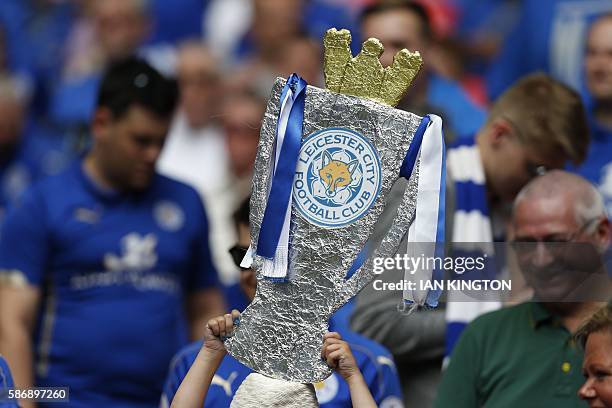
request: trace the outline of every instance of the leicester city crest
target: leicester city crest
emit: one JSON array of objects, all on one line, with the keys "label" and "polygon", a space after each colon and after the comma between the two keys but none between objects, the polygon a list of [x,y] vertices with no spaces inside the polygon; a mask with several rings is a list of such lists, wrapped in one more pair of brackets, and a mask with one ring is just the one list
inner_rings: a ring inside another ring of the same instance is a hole
[{"label": "leicester city crest", "polygon": [[381,174],[380,163],[375,150],[368,140],[359,133],[343,128],[329,128],[313,133],[304,141],[300,151],[294,181],[294,198],[298,209],[305,218],[316,225],[329,228],[342,227],[355,221],[365,214],[374,202],[381,187]]},{"label": "leicester city crest", "polygon": [[[373,258],[394,257],[404,237],[411,242],[417,237],[429,242],[443,242],[442,226],[444,195],[444,151],[441,120],[433,115],[423,117],[393,108],[402,98],[422,64],[420,54],[403,49],[395,55],[391,66],[383,68],[378,57],[384,52],[381,42],[370,37],[363,45],[361,53],[353,58],[350,47],[350,32],[331,28],[325,36],[325,89],[310,86],[296,74],[275,81],[262,123],[250,204],[251,245],[241,265],[253,267],[257,276],[257,291],[254,299],[241,315],[240,324],[224,343],[229,354],[253,370],[270,377],[301,383],[318,383],[331,375],[331,368],[321,359],[320,350],[331,315],[374,278]],[[402,305],[435,305],[437,298],[435,292],[405,291]],[[338,384],[328,380],[317,394],[321,399],[332,399]],[[418,270],[418,279],[432,279],[431,270]],[[368,259],[357,261],[359,253],[373,253]],[[351,266],[359,266],[352,276],[347,276]],[[366,252],[364,248],[375,233],[375,238]],[[397,183],[399,176],[407,179],[407,183]],[[393,400],[380,405],[393,406]],[[386,208],[390,217],[381,215]]]}]

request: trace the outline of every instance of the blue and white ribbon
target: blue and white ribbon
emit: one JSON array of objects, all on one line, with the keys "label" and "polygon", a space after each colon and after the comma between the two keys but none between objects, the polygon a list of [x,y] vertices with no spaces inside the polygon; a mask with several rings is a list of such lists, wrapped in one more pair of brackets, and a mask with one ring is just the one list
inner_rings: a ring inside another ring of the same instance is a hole
[{"label": "blue and white ribbon", "polygon": [[[287,277],[288,266],[289,236],[292,196],[292,186],[301,144],[306,89],[307,83],[296,74],[292,74],[288,79],[282,91],[280,99],[281,103],[280,113],[278,118],[275,141],[275,159],[272,171],[272,181],[257,244],[257,254],[263,258],[262,275],[272,280],[284,281]],[[252,259],[252,251],[250,248],[243,262],[245,266],[250,266]]]},{"label": "blue and white ribbon", "polygon": [[415,165],[419,162],[419,175],[417,191],[417,198],[415,218],[409,228],[406,253],[411,257],[423,257],[420,267],[415,270],[405,270],[405,280],[414,282],[416,286],[415,290],[405,289],[403,293],[404,304],[408,306],[413,305],[433,307],[437,306],[441,291],[435,290],[421,289],[421,283],[434,279],[439,279],[442,272],[433,268],[435,262],[427,262],[425,260],[443,256],[445,211],[445,182],[446,172],[445,149],[441,118],[431,114],[424,117],[414,137],[401,168],[400,175],[408,179],[412,173]]}]

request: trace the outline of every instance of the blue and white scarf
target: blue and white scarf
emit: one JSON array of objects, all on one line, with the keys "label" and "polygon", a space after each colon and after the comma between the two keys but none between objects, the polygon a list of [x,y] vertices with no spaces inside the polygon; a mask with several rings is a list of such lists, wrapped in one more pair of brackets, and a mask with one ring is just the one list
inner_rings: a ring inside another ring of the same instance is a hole
[{"label": "blue and white scarf", "polygon": [[[479,256],[486,254],[489,265],[493,264],[493,232],[487,200],[484,171],[478,147],[472,142],[468,144],[462,144],[448,150],[447,163],[448,172],[454,183],[456,196],[456,205],[453,217],[451,256],[455,257],[462,256]],[[490,311],[498,309],[502,304],[498,301],[476,301],[460,292],[450,290],[446,312],[447,329],[446,342],[446,358],[450,356],[454,346],[467,324],[480,315]],[[466,276],[469,279],[477,279],[482,276]],[[453,279],[459,278],[454,274]]]}]

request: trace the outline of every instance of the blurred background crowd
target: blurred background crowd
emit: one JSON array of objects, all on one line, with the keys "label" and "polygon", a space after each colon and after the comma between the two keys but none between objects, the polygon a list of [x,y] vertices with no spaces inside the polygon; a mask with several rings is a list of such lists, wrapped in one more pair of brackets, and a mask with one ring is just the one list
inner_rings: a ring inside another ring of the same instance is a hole
[{"label": "blurred background crowd", "polygon": [[177,83],[180,101],[156,167],[160,173],[188,183],[196,189],[204,203],[209,222],[211,255],[224,289],[226,305],[241,309],[249,302],[239,291],[240,273],[228,251],[238,240],[232,215],[249,195],[261,120],[274,79],[296,72],[312,85],[323,87],[322,38],[328,27],[347,28],[352,32],[354,55],[358,52],[362,40],[375,35],[386,47],[380,61],[386,66],[401,47],[422,53],[424,68],[399,107],[418,114],[435,113],[443,117],[447,143],[470,142],[485,123],[492,103],[516,81],[533,72],[543,72],[578,92],[586,109],[591,141],[581,164],[566,167],[594,183],[602,195],[609,212],[612,208],[612,0],[417,0],[419,7],[404,13],[362,13],[365,8],[376,4],[377,0],[1,0],[0,5],[0,217],[28,186],[41,178],[61,172],[70,162],[86,153],[92,142],[90,127],[96,108],[99,84],[106,67],[129,56],[137,55]]},{"label": "blurred background crowd", "polygon": [[[258,136],[258,127],[274,77],[298,73],[311,85],[322,86],[322,36],[329,27],[348,28],[352,33],[354,54],[359,50],[360,40],[374,31],[386,45],[383,65],[389,64],[396,51],[403,47],[421,52],[426,63],[419,82],[413,86],[407,107],[416,113],[441,113],[448,139],[471,138],[484,121],[488,104],[524,74],[541,70],[580,91],[591,114],[594,142],[603,144],[605,152],[597,149],[602,157],[611,153],[605,137],[612,126],[609,114],[597,121],[597,102],[609,112],[612,96],[609,24],[596,35],[597,50],[586,50],[585,42],[589,27],[596,17],[612,10],[610,1],[530,0],[421,0],[427,16],[410,15],[385,23],[385,32],[359,24],[360,11],[373,0],[3,0],[0,4],[0,134],[2,169],[0,184],[0,204],[4,207],[37,177],[58,172],[71,159],[89,146],[88,128],[95,108],[98,81],[107,64],[136,53],[166,75],[177,80],[181,92],[180,107],[159,164],[160,171],[193,184],[203,196],[212,224],[212,243],[217,266],[225,283],[231,283],[237,273],[225,251],[236,238],[224,222],[248,191]],[[584,172],[612,200],[612,168],[585,164]]]}]

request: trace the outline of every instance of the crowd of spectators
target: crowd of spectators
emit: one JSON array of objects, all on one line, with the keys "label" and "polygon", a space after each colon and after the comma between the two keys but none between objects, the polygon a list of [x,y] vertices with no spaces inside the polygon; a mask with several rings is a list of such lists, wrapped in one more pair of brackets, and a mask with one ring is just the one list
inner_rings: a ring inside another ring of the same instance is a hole
[{"label": "crowd of spectators", "polygon": [[[601,195],[601,219],[612,211],[612,1],[603,0],[1,0],[0,5],[0,333],[0,352],[7,360],[19,388],[36,385],[61,386],[63,380],[75,389],[73,406],[156,406],[166,382],[165,397],[168,405],[181,380],[168,375],[172,356],[187,344],[189,328],[193,340],[202,338],[200,323],[224,310],[244,309],[254,294],[240,290],[241,271],[227,249],[245,240],[233,217],[249,194],[261,122],[274,78],[297,73],[313,86],[324,87],[322,38],[328,27],[351,29],[354,55],[368,36],[380,39],[386,49],[380,59],[385,67],[402,47],[422,54],[425,66],[397,108],[423,115],[431,112],[442,117],[449,154],[449,174],[457,200],[446,214],[454,228],[448,242],[514,240],[526,198],[571,202],[591,193]],[[394,303],[366,291],[357,299],[352,328],[386,346],[396,360],[402,390],[393,393],[397,402],[402,393],[406,406],[514,406],[523,396],[518,386],[496,370],[515,352],[515,364],[524,368],[519,342],[507,341],[491,346],[487,332],[503,338],[505,329],[534,313],[547,324],[562,312],[538,306],[518,308],[468,324],[479,313],[448,307],[397,317]],[[574,321],[556,338],[558,353],[547,362],[569,376],[550,382],[552,400],[535,399],[534,406],[580,406],[578,395],[582,350],[567,346],[580,323]],[[546,197],[537,191],[543,184],[526,184],[552,169],[564,169],[581,177],[551,172]],[[522,327],[525,345],[547,343],[528,327]],[[318,398],[340,389],[336,378],[317,388]],[[476,191],[482,203],[466,210],[460,200]],[[108,347],[113,353],[81,358],[87,347]],[[541,365],[520,382],[543,381],[547,374]],[[122,286],[149,287],[151,298],[140,298]],[[593,402],[597,386],[582,387],[580,397]],[[507,356],[488,359],[485,349],[490,346]],[[590,357],[596,355],[597,332],[588,342]],[[131,272],[127,281],[113,280],[121,268]],[[440,389],[443,358],[451,362]],[[188,303],[184,318],[175,319],[181,302]],[[140,275],[149,269],[159,269],[150,280]],[[462,321],[458,332],[447,314]],[[386,349],[379,353],[395,369]],[[123,100],[126,84],[135,91]],[[480,172],[476,181],[460,178]],[[481,211],[467,220],[464,211]],[[148,313],[158,313],[162,318],[149,320]],[[495,377],[508,388],[495,388]],[[464,195],[465,181],[473,183]]]}]

